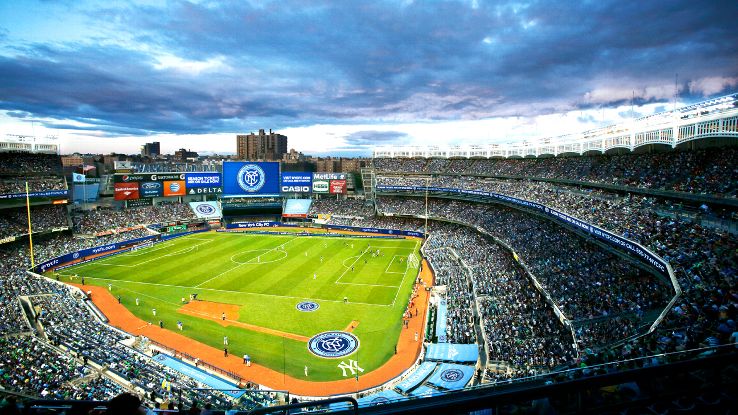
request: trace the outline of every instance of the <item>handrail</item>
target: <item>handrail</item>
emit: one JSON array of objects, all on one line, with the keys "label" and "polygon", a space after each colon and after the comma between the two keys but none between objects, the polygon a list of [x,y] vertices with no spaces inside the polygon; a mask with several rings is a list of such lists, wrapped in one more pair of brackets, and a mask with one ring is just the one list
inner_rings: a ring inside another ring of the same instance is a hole
[{"label": "handrail", "polygon": [[245,412],[237,412],[240,414],[242,413],[247,415],[268,414],[277,412],[282,413],[291,413],[288,411],[295,409],[307,408],[309,407],[329,405],[333,403],[347,402],[353,406],[353,413],[358,414],[358,404],[357,400],[351,397],[338,397],[317,401],[307,402],[271,407],[258,408]]}]

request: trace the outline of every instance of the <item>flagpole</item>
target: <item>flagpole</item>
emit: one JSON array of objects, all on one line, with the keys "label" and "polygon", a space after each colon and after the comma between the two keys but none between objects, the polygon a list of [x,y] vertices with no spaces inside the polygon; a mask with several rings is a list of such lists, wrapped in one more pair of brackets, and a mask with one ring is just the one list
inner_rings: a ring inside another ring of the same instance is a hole
[{"label": "flagpole", "polygon": [[32,226],[31,222],[30,203],[29,188],[27,180],[25,183],[26,193],[26,205],[27,209],[28,229],[29,240],[30,254],[31,264],[33,270],[35,268],[35,264],[33,247],[32,236]]}]

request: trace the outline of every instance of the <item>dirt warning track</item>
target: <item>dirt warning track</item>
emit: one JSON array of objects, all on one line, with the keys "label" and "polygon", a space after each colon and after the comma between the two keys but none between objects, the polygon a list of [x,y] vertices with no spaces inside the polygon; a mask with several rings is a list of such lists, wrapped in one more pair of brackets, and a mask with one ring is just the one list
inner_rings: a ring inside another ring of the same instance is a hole
[{"label": "dirt warning track", "polygon": [[[418,297],[414,300],[419,312],[418,317],[411,317],[407,329],[402,329],[397,347],[397,353],[376,370],[360,376],[358,382],[354,378],[336,381],[318,382],[293,377],[255,363],[248,367],[244,365],[241,357],[232,355],[224,357],[222,350],[196,341],[177,332],[151,325],[138,318],[122,305],[118,303],[116,298],[104,287],[86,285],[70,284],[92,292],[92,301],[107,317],[110,324],[134,335],[143,335],[169,348],[197,357],[201,361],[239,375],[243,380],[263,385],[274,390],[287,390],[296,395],[309,396],[325,396],[352,393],[381,385],[398,376],[415,363],[421,349],[424,336],[424,318],[428,306],[429,294],[422,284],[418,289]],[[424,259],[421,275],[424,285],[431,286],[433,278],[427,263]],[[216,318],[221,319],[222,310],[216,312]],[[415,332],[419,333],[419,341],[415,341]]]}]

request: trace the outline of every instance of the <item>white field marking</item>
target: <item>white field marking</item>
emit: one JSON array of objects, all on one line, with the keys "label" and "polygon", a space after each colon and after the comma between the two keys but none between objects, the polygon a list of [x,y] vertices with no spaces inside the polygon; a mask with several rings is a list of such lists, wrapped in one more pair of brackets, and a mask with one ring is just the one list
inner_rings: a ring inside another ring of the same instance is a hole
[{"label": "white field marking", "polygon": [[[141,252],[128,252],[128,256],[140,256],[145,255],[149,253],[168,248],[174,245],[174,241],[164,241],[166,242],[156,243],[150,246],[139,250]],[[154,249],[146,249],[148,248],[156,248]]]},{"label": "white field marking", "polygon": [[334,283],[339,283],[339,282],[349,269],[355,265],[361,258],[365,253],[369,251],[369,247],[367,247],[359,256],[355,257],[356,259],[352,262],[350,266],[345,269],[344,271]]},{"label": "white field marking", "polygon": [[393,288],[399,288],[400,286],[388,285],[376,284],[358,283],[338,282],[334,283],[337,284],[351,285],[364,286],[378,287]]},{"label": "white field marking", "polygon": [[[257,295],[269,297],[295,299],[305,301],[321,301],[339,303],[343,303],[343,300],[315,299],[303,297],[287,296],[254,292],[237,291],[205,288],[198,288],[202,291],[207,291],[242,294]],[[190,286],[171,285],[167,284],[154,283],[131,281],[112,279],[90,277],[86,277],[86,279],[94,280],[107,281],[123,282],[123,283],[148,285],[175,288],[182,288],[190,290],[194,288]],[[390,307],[392,304],[380,304],[366,303],[350,301],[349,304],[355,304],[382,307]],[[71,274],[59,274],[66,276],[73,275]]]},{"label": "white field marking", "polygon": [[163,257],[167,257],[181,254],[191,252],[194,248],[204,244],[214,242],[211,240],[204,242],[198,244],[183,248],[179,250],[150,259],[142,262],[138,262],[132,265],[125,265],[104,263],[100,263],[101,265],[112,266],[117,266],[124,267],[135,268],[139,266],[150,262],[155,261]]},{"label": "white field marking", "polygon": [[355,258],[360,258],[360,256],[351,256],[353,257],[346,258],[346,259],[342,261],[342,265],[346,268],[350,268],[350,266],[348,265],[346,265],[346,261],[348,261]]},{"label": "white field marking", "polygon": [[[408,272],[413,268],[408,267],[405,272],[403,276],[403,278],[400,284],[400,287],[402,287],[404,283],[405,277],[406,279]],[[398,296],[402,288],[398,288],[398,289],[392,303],[391,302],[391,306],[394,306]],[[415,246],[414,249],[418,249],[419,245],[419,241],[417,241]]]},{"label": "white field marking", "polygon": [[[205,284],[215,279],[244,265],[250,264],[246,262],[235,266],[201,283],[192,288],[200,288]],[[282,248],[288,243],[298,238],[292,238],[280,245],[270,249],[263,253],[265,254],[272,251],[277,250],[281,250],[287,252]]]},{"label": "white field marking", "polygon": [[387,249],[406,250],[413,250],[416,248],[412,247],[392,246],[374,246],[370,245],[369,248],[370,249]]},{"label": "white field marking", "polygon": [[[257,265],[267,264],[280,261],[287,257],[288,253],[284,249],[280,249],[274,252],[281,252],[285,255],[279,258],[267,261],[259,261],[261,256],[272,251],[267,249],[258,249],[256,250],[245,250],[231,256],[230,259],[231,262],[242,265],[252,264]],[[236,256],[242,253],[246,253],[249,252],[263,252],[255,257],[250,259],[245,262],[239,262],[233,259]],[[258,261],[253,261],[256,259]]]},{"label": "white field marking", "polygon": [[405,257],[402,255],[394,255],[392,259],[388,265],[385,271],[385,273],[390,274],[404,274],[404,272],[393,271],[389,271],[389,269],[394,261],[396,257]]}]

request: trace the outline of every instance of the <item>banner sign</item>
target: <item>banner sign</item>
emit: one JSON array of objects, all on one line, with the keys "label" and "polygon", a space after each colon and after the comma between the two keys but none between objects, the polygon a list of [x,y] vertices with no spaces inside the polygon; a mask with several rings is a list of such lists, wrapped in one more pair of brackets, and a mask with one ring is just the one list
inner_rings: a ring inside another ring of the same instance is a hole
[{"label": "banner sign", "polygon": [[114,183],[126,183],[133,182],[154,181],[177,180],[185,180],[185,173],[171,172],[173,173],[146,173],[124,174],[114,174]]},{"label": "banner sign", "polygon": [[288,193],[292,192],[297,193],[310,193],[312,189],[312,173],[308,172],[283,172],[281,176],[281,191],[284,193]]},{"label": "banner sign", "polygon": [[[29,197],[68,197],[68,190],[51,190],[53,191],[33,192],[29,193]],[[27,197],[25,193],[17,193],[13,194],[6,194],[0,195],[0,200],[8,199],[23,198]]]},{"label": "banner sign", "polygon": [[[617,248],[625,250],[640,258],[664,275],[669,276],[666,262],[658,256],[636,243],[598,227],[539,203],[500,194],[476,190],[469,190],[433,187],[428,187],[426,191],[433,192],[450,193],[471,195],[505,202],[537,210],[546,215],[573,226],[582,231]],[[417,186],[396,186],[378,185],[375,190],[382,191],[425,192],[427,187]]]},{"label": "banner sign", "polygon": [[142,199],[132,200],[127,200],[126,202],[126,206],[127,208],[140,207],[149,206],[153,206],[153,199],[151,198],[140,198]]},{"label": "banner sign", "polygon": [[163,194],[163,184],[160,182],[142,182],[139,187],[140,197],[161,197]]},{"label": "banner sign", "polygon": [[329,181],[321,180],[314,180],[313,183],[312,188],[314,193],[328,193],[330,188],[330,186]]},{"label": "banner sign", "polygon": [[118,201],[127,200],[134,200],[139,198],[139,183],[136,182],[132,183],[114,183],[114,200]]},{"label": "banner sign", "polygon": [[347,178],[347,174],[345,173],[313,173],[313,180],[323,180],[327,181],[332,180],[346,180]]},{"label": "banner sign", "polygon": [[194,188],[214,188],[222,186],[222,182],[221,173],[216,173],[202,172],[200,173],[186,173],[185,176],[186,187],[188,190]]},{"label": "banner sign", "polygon": [[191,208],[197,217],[202,219],[219,218],[223,216],[217,202],[212,201],[208,202],[189,202]]},{"label": "banner sign", "polygon": [[114,170],[126,170],[130,171],[133,169],[132,162],[130,161],[123,161],[115,160],[114,163]]},{"label": "banner sign", "polygon": [[74,183],[83,183],[86,181],[86,177],[84,174],[80,174],[76,173],[73,172],[72,174]]},{"label": "banner sign", "polygon": [[179,180],[175,181],[163,181],[163,195],[167,197],[170,196],[183,196],[186,194],[185,181],[183,180]]},{"label": "banner sign", "polygon": [[339,225],[324,225],[323,227],[327,229],[333,229],[350,231],[381,234],[387,235],[400,236],[423,237],[423,233],[421,232],[401,230],[384,229],[374,228],[367,228],[355,227]]},{"label": "banner sign", "polygon": [[245,222],[231,223],[226,225],[226,229],[243,229],[258,228],[275,227],[279,227],[284,225],[280,222],[264,221],[260,221],[258,222]]},{"label": "banner sign", "polygon": [[447,303],[445,298],[440,300],[437,308],[437,312],[435,333],[439,343],[447,343]]},{"label": "banner sign", "polygon": [[159,239],[158,234],[116,243],[85,249],[71,253],[66,254],[44,262],[36,267],[37,272],[42,273],[54,267],[70,262],[83,259],[87,256],[94,255],[98,255],[137,244],[154,239]]},{"label": "banner sign", "polygon": [[280,177],[279,170],[280,162],[223,162],[223,196],[232,197],[279,196],[280,192],[279,181]]},{"label": "banner sign", "polygon": [[187,193],[189,195],[213,194],[221,194],[223,190],[222,187],[200,187],[196,188],[188,188]]},{"label": "banner sign", "polygon": [[329,191],[330,194],[345,194],[347,191],[347,181],[345,180],[330,180]]}]

